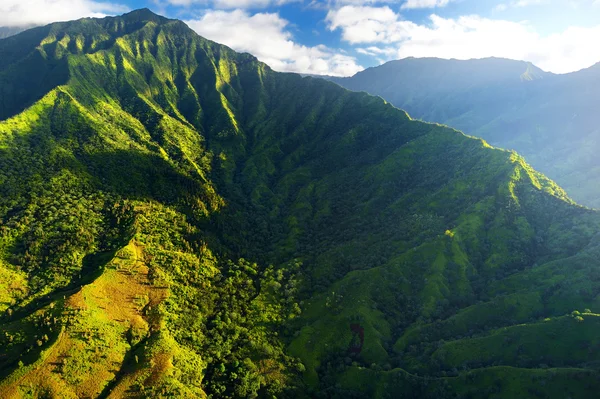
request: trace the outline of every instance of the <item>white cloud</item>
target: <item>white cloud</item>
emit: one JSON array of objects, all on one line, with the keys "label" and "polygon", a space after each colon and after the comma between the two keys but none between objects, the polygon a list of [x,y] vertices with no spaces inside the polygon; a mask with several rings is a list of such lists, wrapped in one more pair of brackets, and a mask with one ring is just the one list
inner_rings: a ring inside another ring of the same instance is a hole
[{"label": "white cloud", "polygon": [[330,31],[333,31],[339,28],[342,30],[342,36],[343,40],[353,43],[364,43],[391,42],[390,34],[398,22],[398,15],[388,7],[353,6],[347,5],[335,10],[330,10],[327,15],[326,20],[329,24]]},{"label": "white cloud", "polygon": [[[341,29],[342,38],[352,44],[371,44],[371,53],[375,55],[372,47],[384,48],[387,59],[409,57],[433,57],[462,59],[479,58],[495,56],[530,61],[542,68],[553,72],[562,73],[581,69],[592,65],[600,60],[600,48],[597,44],[597,39],[600,35],[600,25],[593,27],[572,27],[552,35],[542,36],[527,24],[502,20],[482,18],[478,16],[465,16],[454,19],[431,15],[428,23],[420,24],[404,20],[388,7],[362,7],[346,6],[336,10],[331,10],[326,17],[330,30]],[[389,48],[396,48],[395,54],[390,54]]]},{"label": "white cloud", "polygon": [[379,64],[383,64],[388,60],[393,59],[397,53],[397,49],[393,47],[384,47],[382,48],[374,46],[369,47],[365,48],[360,47],[356,49],[357,53],[373,57]]},{"label": "white cloud", "polygon": [[397,49],[393,47],[385,47],[383,48],[372,46],[365,48],[356,48],[357,52],[365,55],[380,56],[395,56],[397,53]]},{"label": "white cloud", "polygon": [[533,5],[539,5],[549,2],[546,0],[514,0],[511,2],[505,3],[501,3],[495,6],[494,9],[496,11],[504,11],[508,9],[508,8],[512,8],[525,7]]},{"label": "white cloud", "polygon": [[224,11],[213,10],[206,12],[200,19],[185,21],[189,26],[202,36],[220,43],[225,44],[238,51],[249,52],[276,70],[304,73],[337,75],[342,76],[351,75],[362,69],[356,62],[355,58],[321,45],[310,47],[295,43],[290,32],[286,30],[289,22],[275,13],[259,13],[252,15],[242,10]]},{"label": "white cloud", "polygon": [[[444,7],[450,3],[457,0],[313,0],[309,3],[312,8],[316,8],[328,10],[337,8],[341,6],[348,5],[360,6],[390,4],[397,4],[402,3],[400,7],[402,9],[418,9],[429,8]],[[176,1],[178,0],[171,0]]]},{"label": "white cloud", "polygon": [[102,17],[108,15],[119,14],[128,11],[128,7],[115,3],[105,2],[101,2],[90,0],[0,0],[0,26],[21,26],[45,24],[58,21],[65,21],[85,17]]},{"label": "white cloud", "polygon": [[166,0],[167,3],[176,6],[190,6],[195,4],[199,4],[205,6],[210,6],[211,8],[222,9],[258,9],[267,8],[273,6],[279,6],[288,3],[301,1],[303,0]]},{"label": "white cloud", "polygon": [[292,2],[294,0],[213,0],[213,6],[217,8],[227,9],[244,8],[264,8],[268,7],[272,5],[280,5],[284,4],[288,2]]},{"label": "white cloud", "polygon": [[513,1],[513,6],[518,7],[524,7],[532,5],[538,5],[543,3],[547,1],[544,0],[516,0],[518,1]]},{"label": "white cloud", "polygon": [[408,0],[400,7],[403,9],[411,9],[428,8],[443,7],[447,5],[451,0]]},{"label": "white cloud", "polygon": [[[328,10],[334,8],[345,5],[351,5],[360,6],[377,4],[388,3],[398,3],[400,0],[325,0],[320,3],[324,9]],[[314,3],[319,0],[314,0],[313,3]]]}]

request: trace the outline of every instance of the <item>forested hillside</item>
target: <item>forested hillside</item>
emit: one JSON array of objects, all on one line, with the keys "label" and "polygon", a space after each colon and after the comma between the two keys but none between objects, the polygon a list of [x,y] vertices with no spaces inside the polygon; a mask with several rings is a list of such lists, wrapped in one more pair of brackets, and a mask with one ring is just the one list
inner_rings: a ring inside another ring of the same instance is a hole
[{"label": "forested hillside", "polygon": [[406,58],[363,71],[350,78],[329,78],[352,90],[368,92],[382,97],[396,106],[406,110],[414,118],[446,124],[472,135],[483,138],[494,146],[516,150],[535,168],[557,182],[577,202],[592,207],[600,207],[600,186],[596,183],[600,177],[600,164],[596,155],[600,150],[600,118],[596,109],[600,99],[600,94],[594,88],[600,84],[600,64],[575,73],[559,75],[544,72],[530,63],[495,58],[463,61],[428,58]]},{"label": "forested hillside", "polygon": [[0,41],[0,394],[1,398],[252,397],[577,398],[595,396],[599,388],[600,335],[600,214],[574,204],[560,187],[533,169],[517,153],[501,150],[447,127],[415,121],[380,98],[350,91],[320,79],[277,73],[255,59],[199,37],[183,23],[140,10],[123,16],[61,23],[30,30]]}]

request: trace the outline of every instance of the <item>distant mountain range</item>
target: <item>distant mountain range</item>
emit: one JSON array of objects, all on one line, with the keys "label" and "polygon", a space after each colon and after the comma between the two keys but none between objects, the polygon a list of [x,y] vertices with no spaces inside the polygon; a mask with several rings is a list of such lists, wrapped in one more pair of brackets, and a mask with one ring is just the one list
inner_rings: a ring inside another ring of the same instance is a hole
[{"label": "distant mountain range", "polygon": [[600,134],[600,114],[597,109],[600,102],[600,65],[573,73],[560,75],[545,72],[530,63],[496,58],[463,61],[431,58],[406,58],[362,71],[349,78],[326,77],[350,90],[363,91],[380,96],[396,106],[407,111],[413,118],[446,124],[472,135],[483,138],[494,146],[515,150],[536,168],[557,182],[578,202],[587,206],[600,207]]},{"label": "distant mountain range", "polygon": [[0,27],[0,39],[12,36],[25,30],[29,28],[25,27]]}]

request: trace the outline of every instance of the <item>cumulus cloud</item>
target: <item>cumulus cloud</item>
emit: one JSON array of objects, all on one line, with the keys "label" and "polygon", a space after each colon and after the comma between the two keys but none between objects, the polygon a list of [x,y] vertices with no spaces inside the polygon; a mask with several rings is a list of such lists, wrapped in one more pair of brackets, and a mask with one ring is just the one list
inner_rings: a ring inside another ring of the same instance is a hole
[{"label": "cumulus cloud", "polygon": [[128,11],[128,7],[117,3],[95,1],[93,0],[0,0],[0,26],[8,26],[13,27],[45,24],[53,22],[71,20],[84,17],[102,17],[108,15],[119,14]]},{"label": "cumulus cloud", "polygon": [[199,19],[185,21],[189,26],[201,35],[207,38],[226,45],[238,51],[249,52],[276,70],[302,73],[323,74],[342,76],[351,75],[362,69],[356,62],[355,58],[321,45],[310,47],[295,43],[291,34],[287,29],[289,22],[281,17],[276,13],[259,13],[252,15],[240,9],[231,11],[210,10],[204,13]]},{"label": "cumulus cloud", "polygon": [[331,31],[341,29],[343,40],[347,41],[353,44],[360,43],[391,42],[389,35],[398,23],[398,15],[387,6],[383,7],[357,6],[346,5],[338,9],[330,10],[327,15],[326,20]]},{"label": "cumulus cloud", "polygon": [[512,2],[512,5],[516,7],[524,7],[532,5],[538,5],[547,2],[546,0],[517,0]]},{"label": "cumulus cloud", "polygon": [[[422,9],[429,8],[444,7],[450,3],[457,0],[313,0],[310,4],[313,8],[331,9],[346,5],[362,6],[371,5],[381,5],[385,3],[392,4],[401,4],[400,9]],[[179,0],[171,0],[175,2]]]},{"label": "cumulus cloud", "polygon": [[[159,0],[174,6],[190,6],[196,4],[208,6],[218,9],[255,9],[272,7],[294,2],[303,2],[303,0]],[[325,9],[334,8],[345,5],[371,5],[385,3],[403,3],[400,8],[407,9],[429,8],[442,7],[455,0],[313,0],[308,3],[313,8],[320,8]]]},{"label": "cumulus cloud", "polygon": [[494,9],[496,11],[504,11],[508,9],[508,8],[512,8],[525,7],[533,5],[540,5],[548,2],[545,0],[513,0],[512,2],[506,3],[501,3],[495,6]]},{"label": "cumulus cloud", "polygon": [[428,8],[443,7],[447,5],[451,0],[408,0],[402,4],[401,9],[411,9]]},{"label": "cumulus cloud", "polygon": [[369,46],[371,47],[363,48],[356,48],[357,52],[365,55],[380,56],[395,56],[397,53],[397,49],[393,47],[384,47],[382,48],[374,46]]},{"label": "cumulus cloud", "polygon": [[[558,73],[568,72],[588,67],[600,60],[600,49],[595,38],[600,37],[600,25],[593,27],[571,27],[555,34],[544,36],[525,23],[483,18],[478,16],[464,16],[454,19],[431,15],[427,23],[419,24],[403,19],[388,7],[365,7],[345,6],[336,10],[330,10],[326,19],[330,30],[341,30],[343,40],[353,44],[369,44],[373,47],[386,48],[387,59],[402,58],[409,56],[465,59],[489,57],[494,56],[531,61],[543,69]],[[391,54],[388,48],[396,48],[395,54]]]},{"label": "cumulus cloud", "polygon": [[364,48],[360,47],[356,48],[357,53],[375,58],[379,64],[384,64],[387,60],[395,58],[395,56],[397,53],[397,49],[393,47],[381,47],[372,46]]},{"label": "cumulus cloud", "polygon": [[166,0],[166,3],[176,6],[186,6],[197,5],[210,6],[210,8],[223,9],[258,9],[267,8],[273,6],[280,6],[287,3],[302,1],[303,0]]}]

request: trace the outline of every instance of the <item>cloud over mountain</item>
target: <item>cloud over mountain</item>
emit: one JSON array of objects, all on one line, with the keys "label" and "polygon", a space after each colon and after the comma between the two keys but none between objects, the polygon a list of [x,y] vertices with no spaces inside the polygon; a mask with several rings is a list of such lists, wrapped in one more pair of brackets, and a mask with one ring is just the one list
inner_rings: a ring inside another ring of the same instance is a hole
[{"label": "cloud over mountain", "polygon": [[64,21],[84,17],[100,17],[128,11],[129,7],[120,3],[108,2],[102,2],[91,0],[3,0],[0,3],[0,26],[16,26],[37,25],[60,21]]},{"label": "cloud over mountain", "polygon": [[201,35],[212,40],[225,44],[238,51],[251,53],[276,70],[281,71],[336,75],[351,75],[362,69],[353,57],[323,45],[311,46],[302,45],[295,42],[289,29],[289,22],[281,17],[276,13],[263,13],[251,14],[240,9],[231,11],[212,10],[205,13],[198,19],[185,21],[189,26]]}]

